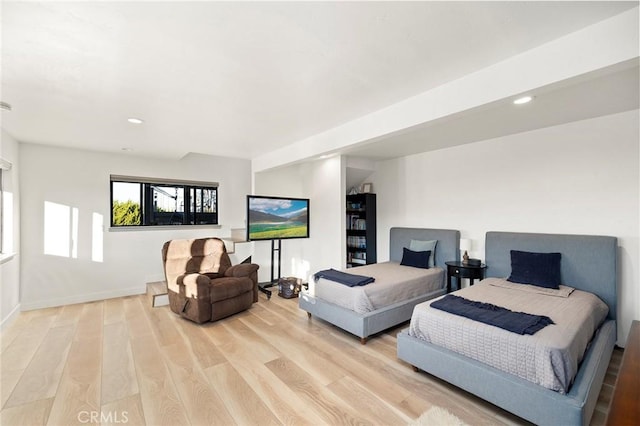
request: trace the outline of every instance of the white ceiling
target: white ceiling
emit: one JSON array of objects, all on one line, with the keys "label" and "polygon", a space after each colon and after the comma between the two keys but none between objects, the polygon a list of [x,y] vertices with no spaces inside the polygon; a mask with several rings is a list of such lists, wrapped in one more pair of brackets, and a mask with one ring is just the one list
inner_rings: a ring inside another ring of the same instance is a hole
[{"label": "white ceiling", "polygon": [[633,60],[543,87],[536,88],[534,101],[529,104],[516,106],[509,100],[501,100],[413,127],[344,149],[343,153],[376,160],[398,157],[474,142],[575,121],[621,112],[639,108],[640,100],[640,72],[638,60]]},{"label": "white ceiling", "polygon": [[[2,112],[2,126],[19,141],[112,152],[132,148],[131,154],[178,158],[190,152],[252,159],[386,107],[633,8],[638,2],[139,2],[40,2],[2,1],[2,81],[0,99],[13,105],[12,112]],[[638,62],[541,89],[551,96],[531,109],[537,113],[518,118],[501,105],[489,105],[395,134],[346,151],[354,155],[387,158],[529,129],[638,107]],[[128,116],[144,119],[142,126],[127,123]],[[597,103],[590,101],[589,94],[597,93]]]}]

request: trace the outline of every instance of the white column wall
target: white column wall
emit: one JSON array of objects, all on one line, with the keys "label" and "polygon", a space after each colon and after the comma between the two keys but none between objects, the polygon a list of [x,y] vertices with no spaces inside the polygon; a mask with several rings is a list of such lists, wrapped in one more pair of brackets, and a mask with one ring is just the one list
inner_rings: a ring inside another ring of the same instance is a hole
[{"label": "white column wall", "polygon": [[[282,276],[294,276],[306,279],[317,270],[332,267],[340,267],[344,262],[343,244],[344,238],[344,189],[342,185],[344,173],[344,166],[342,157],[334,157],[329,159],[319,160],[261,172],[254,175],[255,195],[283,196],[310,199],[310,239],[300,239],[282,240]],[[270,242],[255,242],[254,251],[254,262],[260,264],[260,281],[270,280],[271,250]]]}]

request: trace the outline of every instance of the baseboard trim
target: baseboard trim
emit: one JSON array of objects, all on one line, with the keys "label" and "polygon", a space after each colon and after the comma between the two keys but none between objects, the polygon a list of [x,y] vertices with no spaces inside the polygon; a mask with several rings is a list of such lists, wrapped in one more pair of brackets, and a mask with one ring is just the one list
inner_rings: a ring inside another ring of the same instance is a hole
[{"label": "baseboard trim", "polygon": [[13,322],[21,311],[21,305],[19,302],[10,313],[4,318],[3,318],[1,323],[0,324],[0,331],[4,331],[6,327],[13,323]]},{"label": "baseboard trim", "polygon": [[146,285],[141,285],[141,286],[118,290],[79,295],[53,299],[29,302],[22,302],[22,310],[24,311],[47,308],[74,304],[91,302],[120,297],[145,294],[146,292]]}]

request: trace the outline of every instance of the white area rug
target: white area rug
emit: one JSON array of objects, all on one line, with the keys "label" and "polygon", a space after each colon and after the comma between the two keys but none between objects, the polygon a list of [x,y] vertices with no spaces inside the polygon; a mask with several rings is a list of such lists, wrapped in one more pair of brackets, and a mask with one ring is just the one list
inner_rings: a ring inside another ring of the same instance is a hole
[{"label": "white area rug", "polygon": [[467,426],[464,422],[443,408],[437,406],[433,406],[422,414],[418,419],[409,424],[409,426]]}]

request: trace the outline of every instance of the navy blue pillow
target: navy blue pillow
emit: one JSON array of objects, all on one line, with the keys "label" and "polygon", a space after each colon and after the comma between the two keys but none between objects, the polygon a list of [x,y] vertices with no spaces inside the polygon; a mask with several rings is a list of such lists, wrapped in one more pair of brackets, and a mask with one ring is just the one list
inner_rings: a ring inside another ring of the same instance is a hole
[{"label": "navy blue pillow", "polygon": [[525,284],[529,284],[552,289],[558,289],[560,284],[560,275],[561,253],[540,253],[511,250],[511,274],[508,279],[508,281]]},{"label": "navy blue pillow", "polygon": [[410,250],[405,247],[403,250],[403,256],[401,261],[401,265],[426,269],[430,268],[428,264],[431,251],[414,251]]}]

